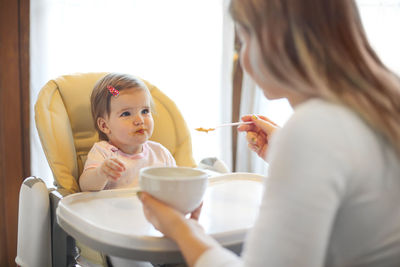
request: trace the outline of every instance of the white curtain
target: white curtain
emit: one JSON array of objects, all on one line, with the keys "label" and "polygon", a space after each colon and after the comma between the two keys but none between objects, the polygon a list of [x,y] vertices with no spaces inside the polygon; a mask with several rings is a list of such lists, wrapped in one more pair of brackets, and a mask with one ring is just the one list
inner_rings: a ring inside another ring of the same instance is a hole
[{"label": "white curtain", "polygon": [[227,122],[230,105],[227,100],[231,94],[231,88],[228,82],[231,68],[227,63],[233,49],[233,26],[225,11],[227,0],[141,0],[31,0],[31,129],[31,142],[32,174],[45,179],[48,184],[52,184],[52,176],[43,153],[33,118],[33,108],[38,92],[47,81],[61,75],[79,72],[90,72],[103,71],[131,73],[150,81],[174,100],[184,115],[192,134],[194,158],[198,163],[203,157],[215,156],[229,163],[230,157],[229,142],[230,136],[225,137],[223,131],[207,134],[194,131],[198,127],[211,127],[223,122]]},{"label": "white curtain", "polygon": [[[398,34],[400,23],[400,0],[357,0],[364,26],[371,44],[380,57],[387,66],[399,75],[400,71],[400,34]],[[282,127],[292,113],[292,109],[286,100],[277,100],[271,101],[267,100],[249,77],[245,76],[243,82],[241,110],[242,115],[251,113],[262,114],[270,118]],[[239,136],[237,150],[237,171],[253,172],[263,174],[267,174],[268,165],[249,150],[247,148],[247,143],[244,136]]]},{"label": "white curtain", "polygon": [[[283,126],[284,124],[293,112],[291,107],[286,99],[281,99],[272,101],[265,98],[261,90],[247,74],[244,74],[242,85],[242,89],[240,113],[241,115],[250,114],[260,114],[269,117],[272,121],[276,122],[279,126]],[[247,142],[244,133],[241,133],[238,138],[236,166],[238,172],[251,172],[266,175],[268,168],[268,164],[247,148]]]},{"label": "white curtain", "polygon": [[[234,32],[234,23],[227,11],[230,0],[223,0],[223,41],[222,60],[221,87],[220,94],[219,121],[224,122],[230,122],[232,111],[232,100],[233,88],[232,79],[234,51],[234,41],[235,37]],[[221,150],[221,159],[226,163],[230,170],[232,170],[232,134],[231,129],[226,126],[215,131],[218,137],[218,145]]]}]

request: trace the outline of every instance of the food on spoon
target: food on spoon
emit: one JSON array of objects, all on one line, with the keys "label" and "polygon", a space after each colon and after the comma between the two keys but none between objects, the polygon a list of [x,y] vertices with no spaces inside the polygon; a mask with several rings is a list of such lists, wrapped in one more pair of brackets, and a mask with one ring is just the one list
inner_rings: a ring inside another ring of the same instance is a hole
[{"label": "food on spoon", "polygon": [[216,129],[214,128],[208,128],[208,129],[200,127],[201,128],[196,128],[195,130],[208,133],[209,131],[213,131]]}]

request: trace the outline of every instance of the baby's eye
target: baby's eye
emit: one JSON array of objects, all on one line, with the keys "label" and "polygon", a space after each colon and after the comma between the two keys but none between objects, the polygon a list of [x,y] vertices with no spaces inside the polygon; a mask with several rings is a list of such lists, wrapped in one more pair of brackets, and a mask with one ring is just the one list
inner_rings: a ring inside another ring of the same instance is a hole
[{"label": "baby's eye", "polygon": [[142,114],[149,114],[150,113],[150,109],[147,108],[142,110]]},{"label": "baby's eye", "polygon": [[132,114],[128,111],[123,112],[120,116],[121,117],[131,116],[130,115]]}]

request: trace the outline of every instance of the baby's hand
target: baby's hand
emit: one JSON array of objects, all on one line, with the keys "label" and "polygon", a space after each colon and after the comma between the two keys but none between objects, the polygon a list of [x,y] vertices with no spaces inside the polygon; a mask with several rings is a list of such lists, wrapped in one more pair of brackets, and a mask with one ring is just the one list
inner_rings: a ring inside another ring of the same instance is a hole
[{"label": "baby's hand", "polygon": [[109,158],[104,161],[100,166],[98,170],[99,171],[99,175],[104,176],[109,180],[114,182],[118,180],[121,176],[121,173],[125,171],[126,168],[122,162],[116,158]]}]

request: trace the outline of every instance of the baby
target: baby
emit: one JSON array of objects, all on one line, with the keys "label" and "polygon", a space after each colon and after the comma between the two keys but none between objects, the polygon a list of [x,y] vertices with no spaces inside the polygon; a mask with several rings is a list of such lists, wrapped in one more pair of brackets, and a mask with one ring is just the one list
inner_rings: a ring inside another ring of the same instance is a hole
[{"label": "baby", "polygon": [[175,160],[167,149],[158,143],[148,140],[153,133],[154,123],[152,115],[154,104],[148,88],[142,81],[130,75],[112,73],[107,75],[97,82],[91,96],[91,108],[93,119],[101,141],[94,144],[88,155],[83,172],[78,180],[82,191],[96,191],[104,189],[131,188],[138,185],[138,176],[141,168],[149,166],[176,166]]}]

